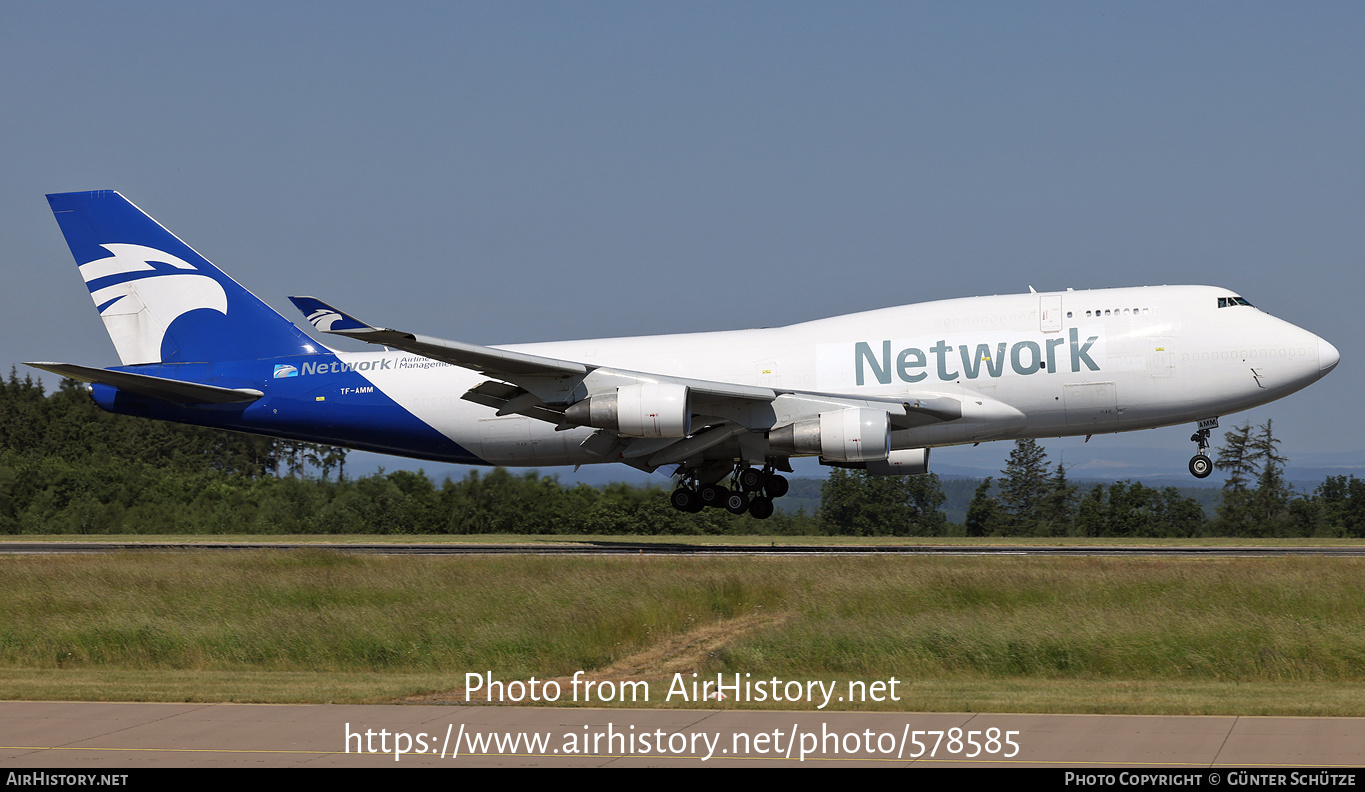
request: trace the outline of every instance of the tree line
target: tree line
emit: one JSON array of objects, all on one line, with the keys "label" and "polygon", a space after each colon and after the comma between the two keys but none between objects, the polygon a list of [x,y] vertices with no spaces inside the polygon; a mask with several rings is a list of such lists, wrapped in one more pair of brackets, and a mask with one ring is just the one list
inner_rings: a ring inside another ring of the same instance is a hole
[{"label": "tree line", "polygon": [[110,414],[97,407],[81,384],[66,380],[49,395],[38,382],[11,371],[8,380],[0,379],[0,533],[15,534],[487,534],[510,533],[615,534],[808,534],[821,532],[813,514],[776,514],[765,522],[715,509],[687,515],[671,508],[665,487],[562,485],[555,478],[534,472],[515,474],[496,468],[437,484],[421,473],[402,470],[348,477],[345,449]]},{"label": "tree line", "polygon": [[1216,515],[1207,517],[1198,502],[1172,487],[1148,487],[1139,482],[1125,481],[1081,487],[1069,481],[1063,464],[1049,469],[1044,449],[1034,440],[1018,440],[997,486],[988,478],[978,487],[966,514],[965,534],[971,536],[1182,537],[1213,536],[1242,537],[1365,537],[1365,482],[1352,476],[1329,476],[1310,493],[1296,493],[1283,476],[1286,462],[1273,431],[1272,420],[1256,428],[1247,423],[1228,429],[1217,452],[1215,467],[1228,473]]},{"label": "tree line", "polygon": [[835,467],[822,485],[817,511],[779,512],[765,522],[711,508],[693,515],[671,509],[663,486],[570,486],[535,472],[516,474],[498,468],[436,483],[420,472],[395,471],[348,478],[344,449],[114,415],[100,411],[80,384],[66,380],[50,395],[35,380],[12,373],[0,383],[0,533],[297,534],[707,534],[1104,537],[1223,536],[1365,536],[1365,482],[1352,476],[1328,478],[1311,493],[1295,493],[1284,480],[1285,461],[1270,425],[1233,427],[1225,433],[1216,464],[1228,474],[1216,516],[1208,517],[1197,502],[1170,487],[1156,488],[1130,481],[1081,486],[1069,480],[1064,465],[1049,465],[1044,448],[1033,440],[1017,441],[1000,476],[985,479],[976,489],[962,524],[949,522],[943,512],[944,487],[937,475],[880,477]]}]

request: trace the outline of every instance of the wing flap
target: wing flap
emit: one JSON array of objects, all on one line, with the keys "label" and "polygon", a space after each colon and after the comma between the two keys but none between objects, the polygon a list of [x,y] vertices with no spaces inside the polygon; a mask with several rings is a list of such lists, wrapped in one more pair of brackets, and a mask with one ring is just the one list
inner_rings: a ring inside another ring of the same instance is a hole
[{"label": "wing flap", "polygon": [[540,398],[518,386],[503,382],[487,381],[463,393],[461,399],[495,409],[498,416],[517,414],[556,424],[562,424],[564,420],[563,410],[556,410],[545,405]]}]

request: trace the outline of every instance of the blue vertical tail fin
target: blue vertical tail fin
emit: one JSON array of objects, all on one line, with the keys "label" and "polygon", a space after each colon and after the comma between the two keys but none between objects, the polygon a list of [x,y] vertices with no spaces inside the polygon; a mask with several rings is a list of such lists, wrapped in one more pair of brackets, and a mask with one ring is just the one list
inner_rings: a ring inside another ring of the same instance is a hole
[{"label": "blue vertical tail fin", "polygon": [[314,341],[116,191],[93,191],[47,195],[48,200],[123,365],[256,359],[313,353]]}]

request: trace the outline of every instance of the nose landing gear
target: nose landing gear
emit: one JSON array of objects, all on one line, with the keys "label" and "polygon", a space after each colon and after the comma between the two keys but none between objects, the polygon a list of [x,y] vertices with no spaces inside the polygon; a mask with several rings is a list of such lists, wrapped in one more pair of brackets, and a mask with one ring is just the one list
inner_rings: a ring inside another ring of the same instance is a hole
[{"label": "nose landing gear", "polygon": [[1191,436],[1191,441],[1198,444],[1198,452],[1189,460],[1189,469],[1192,475],[1200,479],[1208,477],[1212,472],[1214,465],[1208,453],[1211,428],[1201,428]]}]

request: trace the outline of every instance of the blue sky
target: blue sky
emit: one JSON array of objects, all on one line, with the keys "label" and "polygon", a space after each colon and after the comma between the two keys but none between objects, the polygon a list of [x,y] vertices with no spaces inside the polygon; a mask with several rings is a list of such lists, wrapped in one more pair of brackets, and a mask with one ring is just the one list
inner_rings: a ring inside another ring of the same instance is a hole
[{"label": "blue sky", "polygon": [[[1365,428],[1346,410],[1362,386],[1358,347],[1365,224],[1365,4],[1161,3],[124,3],[7,3],[0,7],[0,279],[0,363],[50,359],[105,366],[117,362],[42,196],[47,192],[116,188],[290,318],[286,294],[315,294],[370,321],[482,344],[776,325],[918,300],[1051,289],[1177,283],[1226,285],[1269,312],[1321,334],[1343,351],[1339,369],[1304,392],[1234,419],[1273,420],[1289,456],[1365,450]],[[1177,471],[1193,449],[1186,426],[1090,442],[1169,448]],[[936,451],[942,462],[1003,459],[1007,446]]]}]

